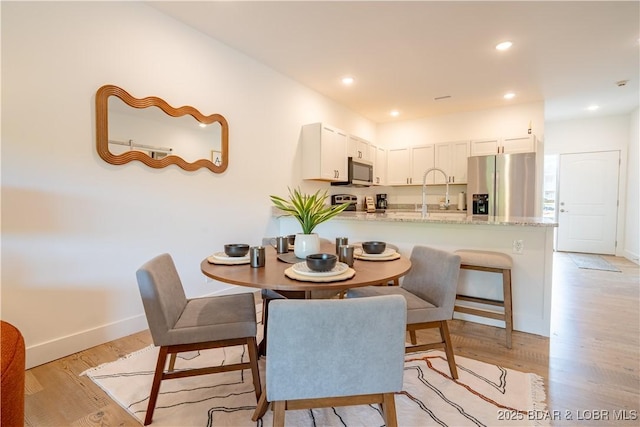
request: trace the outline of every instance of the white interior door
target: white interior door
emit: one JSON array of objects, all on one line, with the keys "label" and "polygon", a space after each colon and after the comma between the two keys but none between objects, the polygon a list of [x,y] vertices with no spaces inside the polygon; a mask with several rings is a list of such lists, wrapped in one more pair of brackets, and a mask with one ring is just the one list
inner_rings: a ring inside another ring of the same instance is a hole
[{"label": "white interior door", "polygon": [[615,254],[618,200],[619,151],[570,154],[560,154],[558,212],[557,249],[561,251],[606,254]]}]

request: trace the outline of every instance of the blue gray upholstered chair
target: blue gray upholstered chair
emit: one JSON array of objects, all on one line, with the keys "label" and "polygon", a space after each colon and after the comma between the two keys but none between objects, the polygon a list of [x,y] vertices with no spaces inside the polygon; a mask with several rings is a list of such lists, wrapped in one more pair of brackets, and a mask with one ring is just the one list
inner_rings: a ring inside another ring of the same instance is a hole
[{"label": "blue gray upholstered chair", "polygon": [[355,405],[373,403],[381,404],[385,425],[397,426],[394,393],[402,391],[404,362],[404,342],[406,323],[406,301],[398,295],[374,298],[315,300],[275,300],[271,302],[266,363],[266,392],[263,392],[253,417],[254,421],[262,417],[268,408],[269,402],[273,402],[273,426],[284,426],[285,409],[297,409]]},{"label": "blue gray upholstered chair", "polygon": [[[412,264],[411,270],[403,279],[401,286],[372,286],[350,289],[347,294],[348,298],[368,297],[384,295],[403,295],[407,302],[407,328],[413,345],[406,348],[406,352],[422,351],[443,346],[446,355],[452,378],[458,378],[451,340],[446,320],[452,320],[461,260],[460,256],[445,251],[423,246],[414,246],[410,257]],[[441,339],[437,342],[417,345],[416,330],[438,327]]]},{"label": "blue gray upholstered chair", "polygon": [[[145,263],[136,273],[139,288],[153,342],[160,349],[149,399],[144,425],[151,423],[160,387],[161,380],[239,370],[251,369],[256,398],[259,399],[261,392],[256,340],[257,325],[254,295],[247,293],[243,294],[187,299],[180,279],[171,256],[167,254],[162,254]],[[173,371],[176,353],[237,345],[246,345],[248,349],[249,362],[187,370]],[[168,371],[164,372],[168,353],[171,355]]]},{"label": "blue gray upholstered chair", "polygon": [[[262,312],[262,322],[264,329],[264,337],[260,345],[261,346],[259,350],[260,354],[265,354],[266,351],[267,339],[266,329],[268,324],[269,304],[273,299],[284,299],[288,298],[299,299],[305,299],[305,291],[276,291],[269,289],[261,289],[261,295],[263,303]],[[318,299],[331,298],[340,293],[337,291],[311,291],[311,299]],[[264,237],[262,240],[262,245],[265,246],[271,245],[271,241],[275,238],[271,237]],[[331,240],[320,238],[321,244],[330,244]]]}]

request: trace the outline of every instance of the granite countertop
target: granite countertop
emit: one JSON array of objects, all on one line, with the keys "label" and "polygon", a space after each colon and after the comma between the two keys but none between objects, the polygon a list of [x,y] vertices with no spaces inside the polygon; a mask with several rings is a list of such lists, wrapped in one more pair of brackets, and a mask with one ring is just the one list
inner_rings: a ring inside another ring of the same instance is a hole
[{"label": "granite countertop", "polygon": [[557,227],[558,223],[551,219],[540,217],[489,217],[467,216],[467,211],[456,211],[448,210],[432,211],[428,213],[427,217],[423,218],[421,212],[388,210],[383,213],[368,213],[364,211],[348,212],[343,212],[334,218],[334,220],[378,221],[393,222],[410,222],[433,223],[460,224],[489,225],[512,225],[546,227]]}]

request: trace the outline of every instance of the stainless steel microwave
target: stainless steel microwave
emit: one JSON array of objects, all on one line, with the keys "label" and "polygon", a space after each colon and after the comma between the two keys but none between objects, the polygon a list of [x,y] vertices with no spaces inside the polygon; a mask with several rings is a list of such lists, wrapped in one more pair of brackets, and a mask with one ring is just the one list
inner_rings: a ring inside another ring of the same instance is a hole
[{"label": "stainless steel microwave", "polygon": [[347,181],[341,182],[332,182],[331,186],[341,186],[364,187],[373,185],[373,163],[359,159],[353,159],[353,157],[348,157],[348,176]]}]

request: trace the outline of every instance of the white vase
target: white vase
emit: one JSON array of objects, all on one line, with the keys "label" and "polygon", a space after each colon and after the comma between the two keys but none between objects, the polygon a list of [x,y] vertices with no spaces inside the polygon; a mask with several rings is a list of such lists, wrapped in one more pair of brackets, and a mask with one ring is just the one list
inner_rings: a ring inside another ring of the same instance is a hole
[{"label": "white vase", "polygon": [[313,233],[309,234],[298,233],[295,238],[294,253],[297,258],[305,259],[308,255],[320,253],[320,241],[319,237],[317,233]]}]

